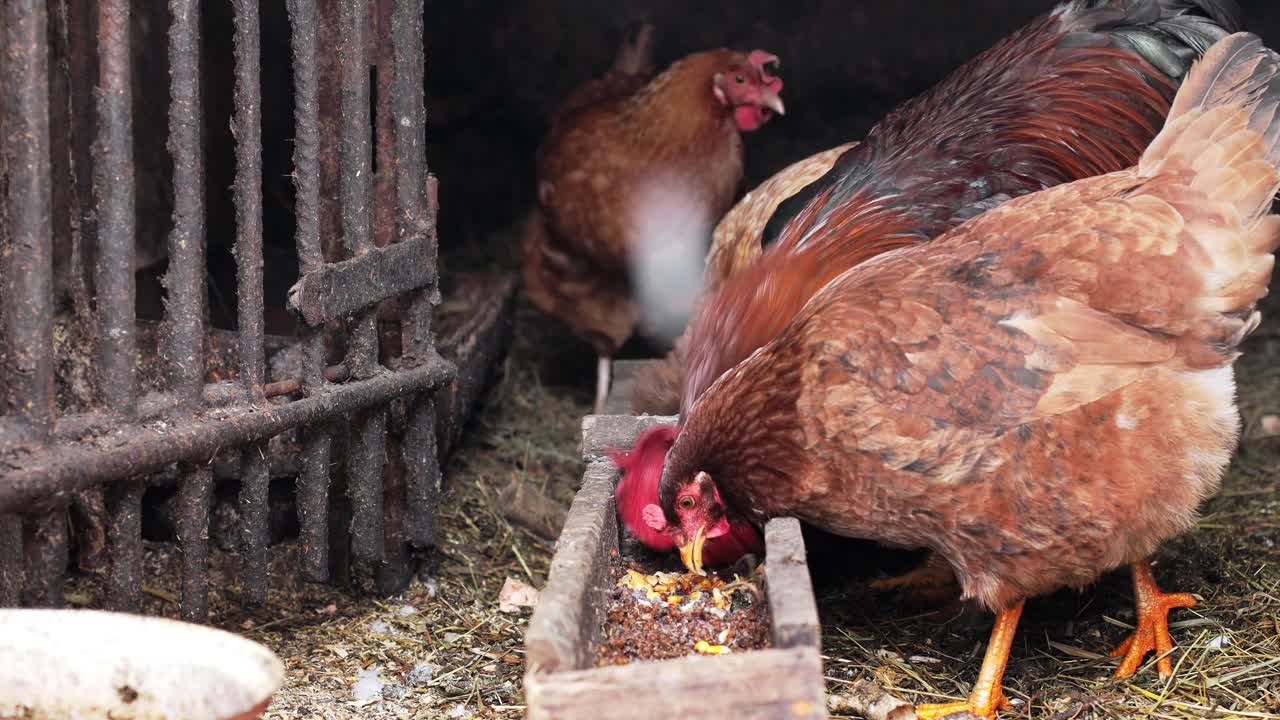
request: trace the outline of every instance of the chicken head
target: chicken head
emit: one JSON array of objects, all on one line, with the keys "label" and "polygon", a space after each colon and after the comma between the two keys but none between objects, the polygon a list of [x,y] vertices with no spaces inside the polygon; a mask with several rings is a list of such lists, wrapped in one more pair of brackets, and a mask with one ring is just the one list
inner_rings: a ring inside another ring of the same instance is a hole
[{"label": "chicken head", "polygon": [[733,108],[735,123],[740,131],[756,130],[767,122],[774,114],[785,115],[785,107],[779,95],[783,86],[782,80],[772,73],[780,63],[778,57],[761,50],[752,50],[744,61],[739,54],[723,69],[715,74],[713,80],[713,91],[718,102]]},{"label": "chicken head", "polygon": [[707,540],[722,537],[730,533],[732,528],[728,519],[726,506],[711,476],[702,470],[677,485],[670,497],[661,497],[662,507],[650,505],[645,508],[645,520],[650,526],[668,533],[672,538],[687,569],[696,574],[705,574],[703,567],[704,544]]}]

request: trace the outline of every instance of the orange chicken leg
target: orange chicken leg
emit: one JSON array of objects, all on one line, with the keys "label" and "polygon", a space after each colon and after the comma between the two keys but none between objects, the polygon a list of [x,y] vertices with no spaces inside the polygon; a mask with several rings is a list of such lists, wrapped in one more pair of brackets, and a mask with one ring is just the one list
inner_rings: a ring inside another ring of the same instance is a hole
[{"label": "orange chicken leg", "polygon": [[1172,673],[1172,660],[1168,653],[1174,648],[1168,626],[1168,614],[1171,609],[1195,606],[1196,600],[1191,594],[1183,593],[1166,594],[1161,591],[1155,581],[1149,560],[1131,564],[1137,614],[1137,626],[1131,635],[1110,654],[1114,657],[1124,656],[1113,677],[1128,677],[1136,672],[1147,653],[1154,651],[1160,658],[1157,664],[1160,678],[1168,678]]},{"label": "orange chicken leg", "polygon": [[918,706],[915,711],[921,720],[934,720],[965,711],[988,718],[994,718],[998,710],[1008,706],[1002,687],[1002,682],[1012,643],[1024,604],[1021,600],[1016,605],[997,614],[994,626],[978,679],[968,701],[942,704],[929,704]]}]

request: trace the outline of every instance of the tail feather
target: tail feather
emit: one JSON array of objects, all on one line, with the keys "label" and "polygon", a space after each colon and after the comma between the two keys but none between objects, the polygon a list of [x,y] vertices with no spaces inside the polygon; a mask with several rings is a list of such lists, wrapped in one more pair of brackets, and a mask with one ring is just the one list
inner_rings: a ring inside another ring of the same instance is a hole
[{"label": "tail feather", "polygon": [[1195,303],[1206,315],[1201,321],[1196,339],[1232,356],[1241,341],[1259,324],[1256,302],[1266,294],[1275,260],[1272,254],[1280,245],[1280,217],[1268,216],[1280,184],[1280,57],[1252,34],[1240,33],[1227,37],[1208,50],[1201,61],[1192,68],[1172,106],[1166,126],[1147,149],[1137,168],[1141,175],[1154,178],[1163,175],[1181,177],[1186,184],[1183,193],[1168,186],[1163,198],[1181,209],[1193,242],[1190,246],[1205,283]]},{"label": "tail feather", "polygon": [[1172,79],[1182,78],[1193,62],[1217,41],[1241,28],[1241,11],[1235,0],[1094,0],[1088,3],[1067,5],[1060,12],[1067,16],[1073,30],[1063,40],[1062,45],[1097,45],[1100,35],[1105,36],[1111,45],[1127,48],[1141,56],[1163,74]]},{"label": "tail feather", "polygon": [[1218,42],[1191,71],[1175,99],[1165,126],[1143,155],[1138,168],[1145,176],[1172,170],[1190,170],[1196,175],[1192,185],[1216,199],[1234,205],[1248,223],[1268,211],[1280,182],[1280,80],[1280,57],[1252,34],[1238,33]]}]

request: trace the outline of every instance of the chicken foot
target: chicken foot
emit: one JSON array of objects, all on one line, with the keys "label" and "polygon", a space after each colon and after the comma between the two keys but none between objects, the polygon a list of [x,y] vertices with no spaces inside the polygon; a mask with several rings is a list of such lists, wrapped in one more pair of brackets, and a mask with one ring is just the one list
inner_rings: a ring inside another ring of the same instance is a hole
[{"label": "chicken foot", "polygon": [[1016,605],[997,614],[991,636],[977,681],[967,701],[938,704],[928,704],[917,706],[916,713],[921,720],[936,720],[949,715],[966,711],[983,717],[994,718],[997,711],[1010,706],[1002,690],[1003,677],[1008,660],[1011,646],[1024,605],[1020,600]]},{"label": "chicken foot", "polygon": [[595,398],[593,413],[598,415],[603,413],[604,408],[611,381],[611,357],[599,354],[597,366],[597,378]]},{"label": "chicken foot", "polygon": [[1175,608],[1193,607],[1197,602],[1195,597],[1187,593],[1164,594],[1156,584],[1149,560],[1143,560],[1131,564],[1137,614],[1137,626],[1131,635],[1112,652],[1110,656],[1123,658],[1113,677],[1128,677],[1136,672],[1147,653],[1154,651],[1159,657],[1157,665],[1160,678],[1165,679],[1172,675],[1172,660],[1170,656],[1173,646],[1168,624],[1168,612]]}]

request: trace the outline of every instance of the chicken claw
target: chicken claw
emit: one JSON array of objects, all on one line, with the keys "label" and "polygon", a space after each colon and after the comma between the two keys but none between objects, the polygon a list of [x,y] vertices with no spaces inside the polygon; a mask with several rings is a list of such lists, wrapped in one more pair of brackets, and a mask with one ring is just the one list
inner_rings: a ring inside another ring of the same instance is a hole
[{"label": "chicken claw", "polygon": [[1001,612],[997,615],[978,679],[967,701],[938,704],[928,704],[917,706],[916,713],[921,720],[939,720],[953,714],[967,712],[983,717],[994,718],[998,710],[1010,707],[1002,688],[1003,676],[1024,603],[1020,601],[1017,605]]},{"label": "chicken claw", "polygon": [[1195,597],[1187,593],[1164,594],[1157,586],[1148,560],[1131,564],[1137,612],[1137,625],[1132,634],[1110,654],[1114,657],[1124,656],[1113,677],[1128,677],[1135,673],[1148,653],[1154,651],[1159,657],[1157,666],[1161,679],[1166,679],[1172,675],[1172,660],[1170,656],[1173,644],[1168,625],[1168,614],[1171,609],[1191,607],[1197,604]]}]

